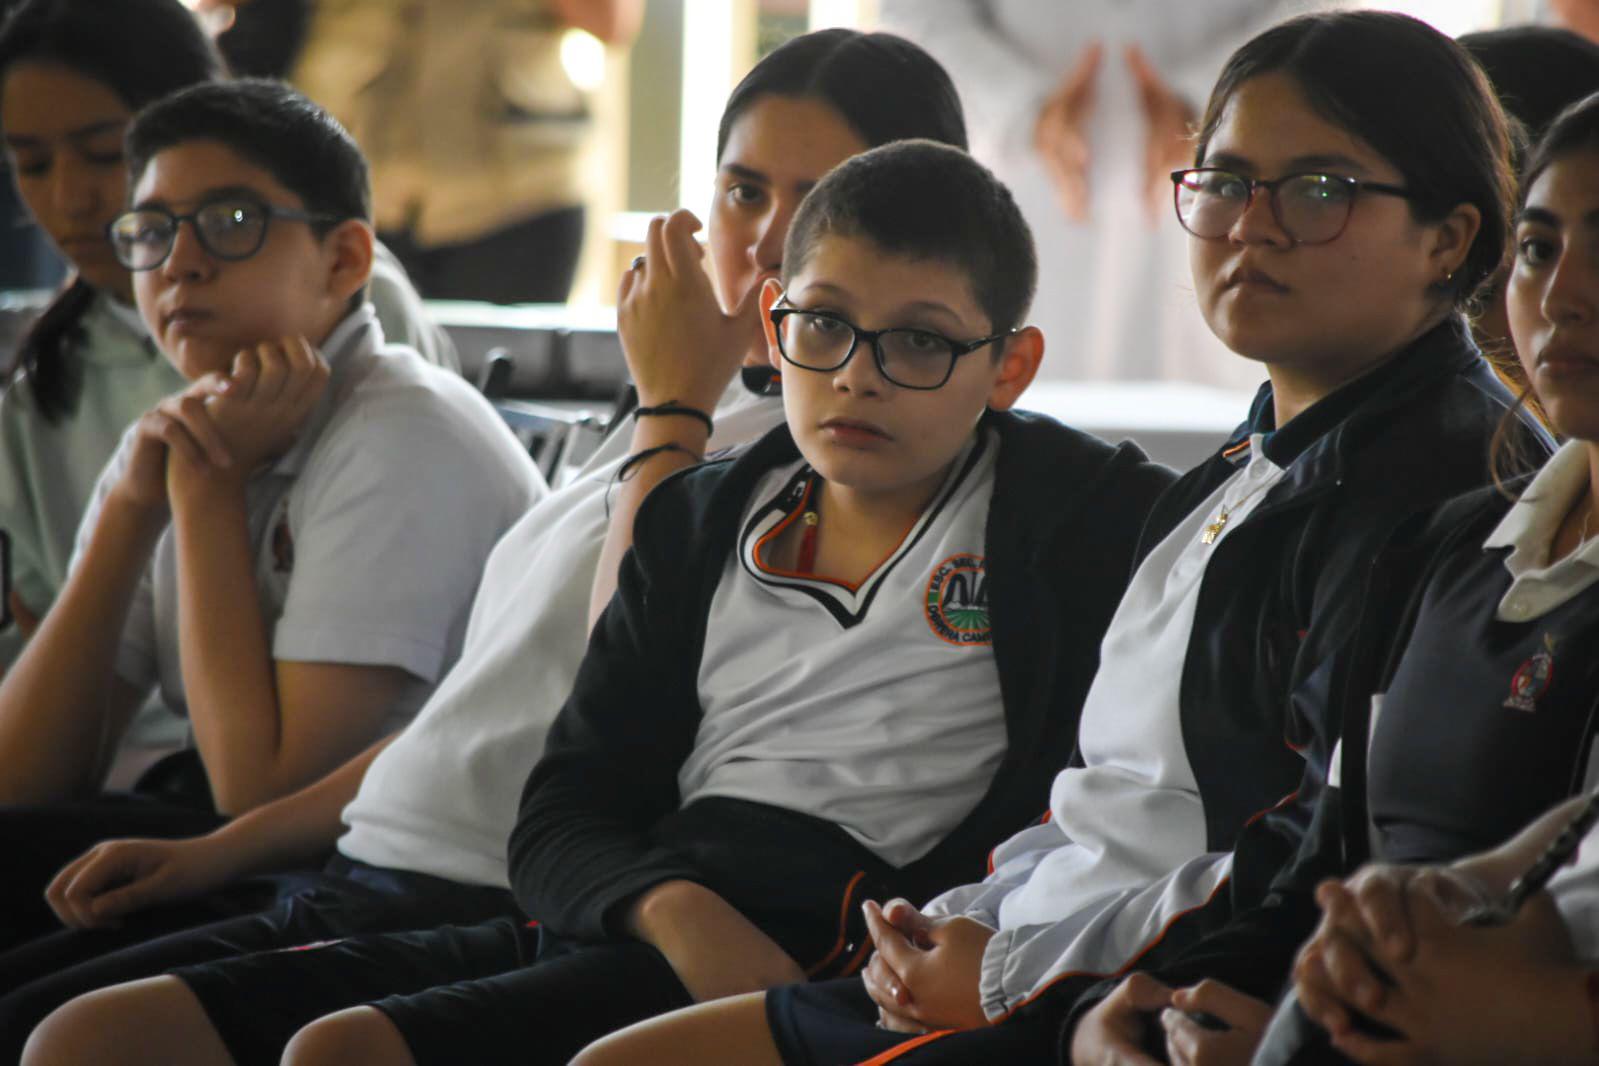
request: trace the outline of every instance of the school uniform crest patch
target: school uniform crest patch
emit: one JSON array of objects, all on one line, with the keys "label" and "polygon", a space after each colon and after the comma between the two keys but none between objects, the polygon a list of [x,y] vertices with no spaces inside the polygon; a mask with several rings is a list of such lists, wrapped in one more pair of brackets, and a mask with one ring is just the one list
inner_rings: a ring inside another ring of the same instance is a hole
[{"label": "school uniform crest patch", "polygon": [[1528,713],[1536,711],[1537,700],[1546,692],[1552,682],[1554,661],[1553,654],[1557,641],[1552,635],[1546,633],[1543,638],[1543,648],[1521,664],[1511,679],[1509,696],[1502,706]]},{"label": "school uniform crest patch", "polygon": [[992,643],[988,599],[988,587],[984,557],[966,553],[949,556],[936,566],[927,587],[925,596],[926,616],[933,632],[941,639],[956,645],[988,645]]}]

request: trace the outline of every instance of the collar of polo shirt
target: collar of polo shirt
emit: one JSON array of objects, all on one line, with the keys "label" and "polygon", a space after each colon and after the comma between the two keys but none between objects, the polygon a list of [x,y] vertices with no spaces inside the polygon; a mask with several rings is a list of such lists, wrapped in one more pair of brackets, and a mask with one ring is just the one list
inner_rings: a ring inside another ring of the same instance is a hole
[{"label": "collar of polo shirt", "polygon": [[383,345],[383,335],[372,304],[367,303],[345,317],[328,336],[321,346],[321,352],[331,368],[328,384],[291,448],[270,466],[270,473],[291,477],[298,475],[327,422],[331,418],[342,383],[357,351],[374,351]]}]

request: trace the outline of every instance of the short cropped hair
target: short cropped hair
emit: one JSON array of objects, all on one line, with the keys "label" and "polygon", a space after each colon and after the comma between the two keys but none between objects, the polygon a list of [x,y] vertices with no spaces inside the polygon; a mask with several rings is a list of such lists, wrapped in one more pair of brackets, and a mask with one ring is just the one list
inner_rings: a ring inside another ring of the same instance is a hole
[{"label": "short cropped hair", "polygon": [[802,269],[821,238],[834,235],[866,239],[889,254],[949,263],[967,274],[974,296],[997,333],[1020,326],[1032,302],[1038,272],[1032,235],[1009,190],[985,167],[962,150],[927,140],[905,140],[878,147],[849,159],[834,168],[808,193],[795,215],[785,244],[782,273],[785,284]]},{"label": "short cropped hair", "polygon": [[264,78],[197,84],[151,105],[137,115],[125,135],[130,189],[137,184],[156,153],[196,140],[216,141],[263,170],[300,199],[308,212],[333,219],[312,225],[320,237],[340,222],[352,219],[370,222],[372,214],[368,164],[353,138],[328,112],[285,84]]}]

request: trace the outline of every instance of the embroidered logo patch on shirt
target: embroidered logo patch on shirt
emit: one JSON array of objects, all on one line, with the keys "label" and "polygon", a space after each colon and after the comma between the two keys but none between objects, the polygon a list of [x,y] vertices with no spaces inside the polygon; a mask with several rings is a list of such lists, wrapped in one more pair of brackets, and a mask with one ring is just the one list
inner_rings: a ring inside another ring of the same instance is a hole
[{"label": "embroidered logo patch on shirt", "polygon": [[1552,681],[1553,669],[1553,656],[1556,640],[1552,635],[1546,633],[1543,638],[1544,647],[1521,665],[1511,679],[1509,696],[1502,706],[1528,713],[1535,712],[1537,701],[1548,689]]},{"label": "embroidered logo patch on shirt", "polygon": [[988,602],[988,587],[984,557],[965,553],[950,556],[936,566],[927,587],[925,599],[927,620],[934,633],[943,640],[956,645],[987,645],[992,643]]}]

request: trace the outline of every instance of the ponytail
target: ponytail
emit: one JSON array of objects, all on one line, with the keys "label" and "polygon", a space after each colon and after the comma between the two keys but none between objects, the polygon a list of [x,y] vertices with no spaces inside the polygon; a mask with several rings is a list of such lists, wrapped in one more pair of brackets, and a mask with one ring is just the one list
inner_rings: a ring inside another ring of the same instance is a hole
[{"label": "ponytail", "polygon": [[49,305],[23,338],[11,366],[6,373],[6,387],[18,387],[20,378],[25,378],[39,412],[48,424],[57,424],[76,409],[81,387],[81,369],[69,350],[81,337],[81,319],[94,301],[95,289],[80,278],[74,277]]}]

